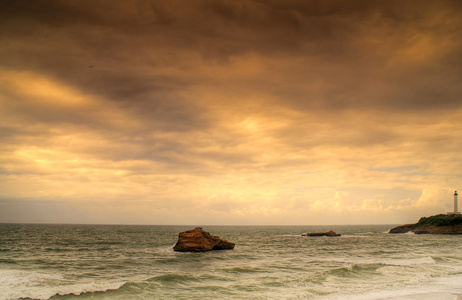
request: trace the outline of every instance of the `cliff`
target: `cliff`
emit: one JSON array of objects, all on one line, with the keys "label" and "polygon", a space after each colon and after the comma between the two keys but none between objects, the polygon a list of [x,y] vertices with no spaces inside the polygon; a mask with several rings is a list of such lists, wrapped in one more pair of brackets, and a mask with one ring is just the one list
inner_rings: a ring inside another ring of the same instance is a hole
[{"label": "cliff", "polygon": [[392,229],[390,229],[389,233],[401,233],[412,232],[416,234],[462,234],[462,215],[449,215],[442,214],[429,217],[422,217],[417,223],[413,224],[409,224],[398,226]]}]

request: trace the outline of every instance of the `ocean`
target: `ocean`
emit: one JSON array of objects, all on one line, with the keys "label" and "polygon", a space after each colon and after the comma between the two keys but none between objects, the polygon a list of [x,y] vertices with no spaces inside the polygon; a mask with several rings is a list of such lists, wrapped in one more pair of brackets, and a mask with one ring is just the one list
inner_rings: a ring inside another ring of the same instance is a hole
[{"label": "ocean", "polygon": [[[462,299],[462,272],[462,235],[440,235],[390,234],[386,233],[394,225],[328,226],[202,226],[204,230],[236,244],[235,249],[198,253],[179,253],[172,250],[180,232],[191,229],[197,226],[68,225],[0,224],[0,299],[74,299],[243,299],[315,299],[324,300],[347,299]],[[323,232],[333,229],[342,237],[302,237],[303,232]]]}]

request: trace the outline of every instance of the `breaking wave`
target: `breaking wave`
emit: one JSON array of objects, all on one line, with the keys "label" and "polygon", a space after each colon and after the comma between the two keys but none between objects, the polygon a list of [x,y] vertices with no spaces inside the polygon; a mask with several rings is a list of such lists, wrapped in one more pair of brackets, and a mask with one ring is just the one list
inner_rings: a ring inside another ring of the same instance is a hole
[{"label": "breaking wave", "polygon": [[69,295],[80,295],[88,293],[100,292],[104,292],[112,290],[116,290],[123,286],[126,282],[116,282],[102,283],[94,282],[74,284],[65,279],[61,274],[57,274],[45,273],[21,270],[0,270],[0,299],[37,299],[44,300]]}]

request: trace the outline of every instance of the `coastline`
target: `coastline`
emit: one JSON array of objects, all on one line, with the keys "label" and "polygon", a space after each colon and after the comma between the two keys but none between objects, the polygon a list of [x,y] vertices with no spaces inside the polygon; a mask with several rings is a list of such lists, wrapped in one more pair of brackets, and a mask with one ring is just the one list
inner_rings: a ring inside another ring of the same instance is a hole
[{"label": "coastline", "polygon": [[441,214],[428,217],[421,217],[417,223],[401,225],[390,229],[388,233],[393,234],[399,234],[411,232],[417,234],[432,234],[449,235],[453,235],[462,234],[462,215],[456,214]]}]

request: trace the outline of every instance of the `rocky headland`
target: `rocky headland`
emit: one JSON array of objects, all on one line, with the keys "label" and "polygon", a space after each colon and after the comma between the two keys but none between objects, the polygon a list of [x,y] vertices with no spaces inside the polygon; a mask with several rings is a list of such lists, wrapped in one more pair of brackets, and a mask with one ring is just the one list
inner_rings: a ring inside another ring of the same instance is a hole
[{"label": "rocky headland", "polygon": [[338,234],[332,230],[331,230],[327,232],[317,233],[305,233],[301,235],[303,236],[325,236],[334,237],[341,236],[341,234]]},{"label": "rocky headland", "polygon": [[185,252],[200,252],[205,251],[218,250],[233,249],[235,245],[234,243],[224,240],[223,240],[216,236],[212,236],[209,232],[204,231],[201,227],[196,227],[195,229],[182,232],[179,233],[179,237],[177,242],[173,249],[174,251]]},{"label": "rocky headland", "polygon": [[409,224],[398,226],[394,228],[389,230],[389,233],[395,234],[398,233],[404,233],[411,232],[417,234],[462,234],[462,215],[451,215],[442,214],[429,217],[422,217],[417,223],[413,224]]}]

